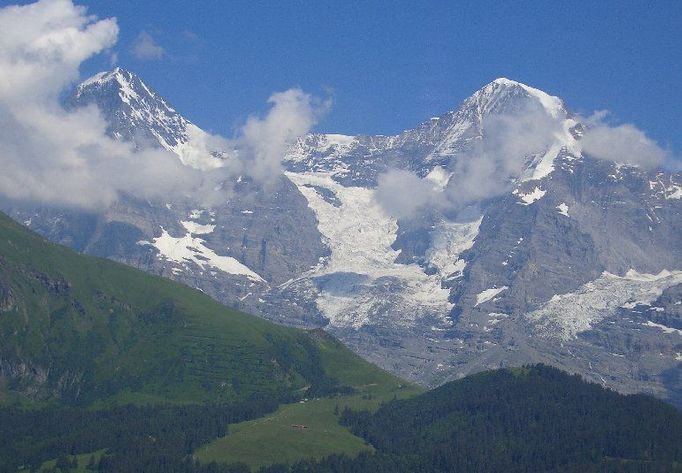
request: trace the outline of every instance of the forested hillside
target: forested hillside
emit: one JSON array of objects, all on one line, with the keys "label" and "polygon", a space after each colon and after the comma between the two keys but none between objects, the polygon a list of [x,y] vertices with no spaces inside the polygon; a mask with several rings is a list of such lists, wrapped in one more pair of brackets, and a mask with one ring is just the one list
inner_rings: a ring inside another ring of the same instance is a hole
[{"label": "forested hillside", "polygon": [[682,413],[672,406],[644,395],[624,396],[547,366],[539,365],[531,367],[485,372],[450,383],[411,399],[391,401],[375,413],[344,411],[340,421],[375,447],[376,454],[363,454],[354,459],[337,455],[320,462],[301,463],[291,467],[279,466],[264,470],[270,473],[295,472],[475,472],[598,471],[682,471]]}]

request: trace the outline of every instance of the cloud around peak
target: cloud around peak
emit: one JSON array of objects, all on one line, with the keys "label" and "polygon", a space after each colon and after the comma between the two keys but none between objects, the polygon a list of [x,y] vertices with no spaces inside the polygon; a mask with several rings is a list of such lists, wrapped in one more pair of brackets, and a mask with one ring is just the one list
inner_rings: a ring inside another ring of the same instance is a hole
[{"label": "cloud around peak", "polygon": [[[397,218],[410,218],[427,209],[435,209],[446,212],[458,212],[467,207],[507,193],[523,178],[528,178],[529,167],[553,145],[565,146],[565,140],[571,140],[570,151],[592,158],[640,167],[645,170],[660,168],[679,169],[679,165],[670,151],[664,149],[637,127],[631,124],[611,125],[606,120],[608,112],[596,112],[592,116],[575,120],[559,116],[542,107],[529,106],[512,112],[488,115],[483,118],[481,139],[475,141],[469,149],[454,157],[445,171],[449,177],[446,185],[439,189],[435,188],[427,178],[421,178],[411,171],[392,169],[379,176],[375,198],[389,214]],[[583,125],[580,136],[572,139],[566,136],[566,118],[574,125],[579,122]]]},{"label": "cloud around peak", "polygon": [[582,151],[589,156],[599,159],[638,166],[644,169],[653,169],[670,163],[673,159],[671,152],[664,149],[642,131],[632,124],[623,124],[615,126],[610,125],[604,120],[609,112],[597,112],[584,121],[587,125],[581,140]]},{"label": "cloud around peak", "polygon": [[63,89],[78,78],[78,68],[81,63],[92,56],[110,48],[116,43],[119,29],[115,18],[96,21],[89,15],[84,7],[76,6],[69,0],[42,0],[25,6],[8,6],[0,9],[0,98],[3,104],[20,104],[27,101],[32,102],[54,100]]},{"label": "cloud around peak", "polygon": [[280,176],[279,161],[289,143],[309,131],[325,109],[316,99],[298,89],[274,94],[270,97],[271,109],[263,118],[251,117],[232,140],[210,135],[210,143],[220,143],[231,153],[224,166],[202,170],[183,165],[176,155],[158,147],[141,147],[114,139],[106,134],[107,124],[95,106],[65,111],[59,99],[78,80],[80,63],[95,55],[109,51],[117,42],[118,27],[115,19],[98,19],[69,0],[41,0],[29,5],[0,8],[0,186],[0,194],[10,199],[60,206],[71,206],[92,210],[108,207],[123,194],[142,199],[168,199],[189,197],[204,203],[228,198],[229,186],[239,172],[269,183]]},{"label": "cloud around peak", "polygon": [[452,160],[447,171],[449,178],[446,185],[439,189],[427,179],[423,179],[410,171],[400,170],[391,170],[379,177],[376,199],[388,213],[398,218],[409,218],[426,208],[435,208],[449,212],[456,212],[468,206],[509,192],[527,168],[529,157],[543,153],[563,131],[561,119],[542,107],[538,107],[531,102],[527,107],[512,112],[485,116],[482,122],[482,139],[476,140],[470,148]]}]

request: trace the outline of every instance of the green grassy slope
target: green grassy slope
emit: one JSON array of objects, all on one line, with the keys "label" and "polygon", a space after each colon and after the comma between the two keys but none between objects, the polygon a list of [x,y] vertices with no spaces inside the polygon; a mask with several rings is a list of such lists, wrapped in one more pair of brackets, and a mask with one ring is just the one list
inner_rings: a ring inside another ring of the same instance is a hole
[{"label": "green grassy slope", "polygon": [[279,326],[224,307],[197,290],[106,260],[85,256],[48,242],[0,213],[0,404],[21,401],[34,405],[38,402],[100,406],[112,404],[168,401],[176,403],[229,402],[256,395],[275,396],[309,393],[320,395],[336,392],[340,386],[371,384],[399,385],[399,380],[357,357],[335,340],[321,332],[306,332]]},{"label": "green grassy slope", "polygon": [[300,460],[319,459],[332,454],[343,454],[354,456],[361,452],[374,450],[364,440],[352,434],[348,428],[339,424],[339,415],[346,408],[357,410],[375,410],[383,402],[387,402],[395,398],[404,399],[419,394],[424,389],[410,385],[397,385],[387,377],[374,383],[366,383],[369,372],[359,376],[355,373],[354,394],[333,397],[312,399],[293,404],[282,405],[275,413],[255,420],[244,422],[230,426],[228,435],[199,448],[195,453],[195,458],[204,463],[212,462],[225,463],[244,463],[253,469],[281,462],[293,463]]}]

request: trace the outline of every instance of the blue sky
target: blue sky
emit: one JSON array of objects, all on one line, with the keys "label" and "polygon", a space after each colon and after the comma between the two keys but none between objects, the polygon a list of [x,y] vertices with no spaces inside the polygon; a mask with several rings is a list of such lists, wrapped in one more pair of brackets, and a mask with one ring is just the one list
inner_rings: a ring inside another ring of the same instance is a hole
[{"label": "blue sky", "polygon": [[[682,1],[672,1],[468,2],[439,1],[427,2],[268,1],[172,0],[159,1],[85,0],[90,12],[101,17],[117,16],[121,32],[116,50],[119,65],[138,73],[185,115],[204,128],[227,135],[250,114],[266,110],[265,100],[272,92],[298,86],[317,95],[333,94],[334,106],[316,130],[345,133],[392,134],[456,107],[462,100],[495,77],[505,76],[561,96],[574,111],[586,114],[608,108],[616,122],[634,123],[665,147],[671,147],[679,157],[682,150],[682,32]],[[146,32],[164,51],[162,58],[136,58],[131,48],[141,32]],[[108,59],[102,56],[85,64],[84,75],[109,67]]]}]

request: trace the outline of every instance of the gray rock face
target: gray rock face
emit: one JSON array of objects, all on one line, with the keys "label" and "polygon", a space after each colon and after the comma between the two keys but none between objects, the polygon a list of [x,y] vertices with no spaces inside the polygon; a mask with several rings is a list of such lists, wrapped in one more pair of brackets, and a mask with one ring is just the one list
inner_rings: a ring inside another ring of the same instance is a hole
[{"label": "gray rock face", "polygon": [[187,142],[190,138],[192,124],[172,108],[163,98],[150,88],[137,75],[116,67],[113,71],[100,73],[80,84],[66,102],[68,109],[93,105],[97,106],[108,122],[108,134],[121,140],[134,142],[141,146],[161,146],[171,149]]},{"label": "gray rock face", "polygon": [[[554,364],[625,392],[648,392],[679,402],[678,368],[681,360],[682,333],[674,330],[671,313],[679,293],[668,289],[679,282],[679,272],[668,276],[661,271],[680,268],[680,202],[656,190],[658,179],[680,183],[680,176],[652,173],[587,158],[575,159],[560,156],[556,170],[539,184],[546,194],[530,205],[521,205],[516,195],[504,196],[485,214],[474,246],[462,255],[468,262],[462,276],[452,286],[456,322],[447,336],[468,341],[466,350],[453,354],[453,360],[464,369],[444,376],[459,376],[480,369],[521,362],[541,361]],[[654,326],[654,318],[643,318],[629,308],[635,294],[642,294],[643,303],[659,308],[664,327]],[[481,304],[481,294],[489,288],[506,288]],[[649,295],[667,295],[668,305],[658,307]],[[480,352],[469,351],[472,345],[480,346]],[[519,189],[537,185],[525,183]]]},{"label": "gray rock face", "polygon": [[[153,203],[124,198],[105,212],[91,215],[63,209],[35,208],[14,202],[1,203],[15,218],[51,239],[88,253],[108,257],[200,288],[221,301],[278,322],[301,327],[324,327],[365,358],[412,380],[433,385],[484,369],[538,362],[549,363],[625,392],[648,392],[682,404],[682,326],[680,308],[682,289],[682,175],[599,161],[581,153],[580,138],[584,128],[558,98],[516,82],[500,78],[475,93],[457,109],[395,136],[353,136],[313,134],[296,141],[284,158],[286,172],[273,192],[265,192],[251,181],[241,181],[229,202],[207,209],[183,198]],[[410,218],[394,219],[376,201],[378,176],[390,169],[406,169],[443,188],[490,138],[484,127],[488,120],[528,110],[541,110],[558,128],[554,139],[542,152],[518,156],[518,174],[497,192],[458,208],[430,207]],[[147,145],[149,140],[176,153],[187,165],[202,167],[184,151],[201,131],[185,119],[133,74],[117,70],[88,79],[71,97],[69,106],[98,105],[110,125],[110,135]],[[221,159],[220,150],[206,150],[211,159]]]}]

